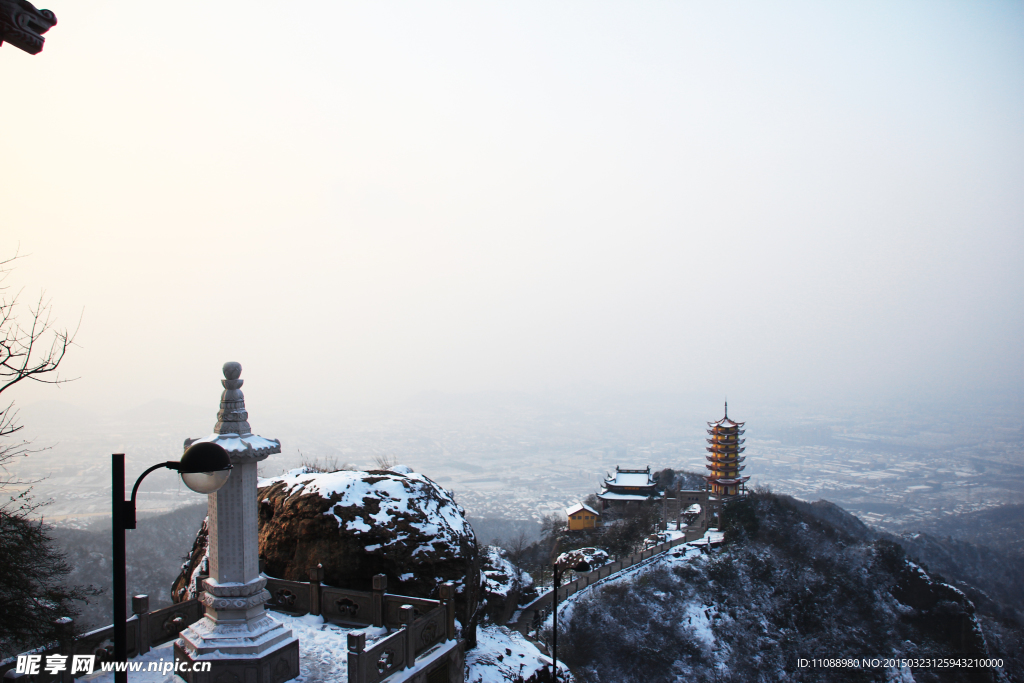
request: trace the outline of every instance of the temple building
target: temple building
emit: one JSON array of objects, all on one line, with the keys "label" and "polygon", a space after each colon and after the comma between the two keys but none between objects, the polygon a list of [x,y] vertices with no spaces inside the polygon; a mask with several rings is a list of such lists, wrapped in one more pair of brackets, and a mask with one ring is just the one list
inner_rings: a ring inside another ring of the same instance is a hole
[{"label": "temple building", "polygon": [[568,527],[570,531],[581,530],[591,528],[595,528],[600,525],[601,517],[600,512],[582,503],[579,503],[565,510],[568,520]]},{"label": "temple building", "polygon": [[606,479],[602,484],[602,491],[596,495],[602,501],[605,510],[611,507],[619,507],[633,503],[650,500],[658,497],[657,486],[657,481],[651,474],[650,466],[644,469],[622,469],[616,466],[615,476],[608,475]]},{"label": "temple building", "polygon": [[725,416],[718,421],[708,423],[710,438],[707,438],[709,455],[705,456],[709,463],[705,465],[710,472],[705,476],[710,492],[715,495],[725,497],[740,495],[746,492],[745,483],[750,477],[739,475],[746,466],[742,464],[745,459],[741,454],[745,449],[743,444],[745,440],[741,437],[744,433],[742,422],[735,422],[728,417],[726,401],[725,408]]}]

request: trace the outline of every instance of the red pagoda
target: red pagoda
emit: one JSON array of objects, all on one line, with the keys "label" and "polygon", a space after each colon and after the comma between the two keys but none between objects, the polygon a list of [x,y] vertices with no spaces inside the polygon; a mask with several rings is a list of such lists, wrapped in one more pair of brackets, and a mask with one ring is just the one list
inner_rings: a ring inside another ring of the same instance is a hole
[{"label": "red pagoda", "polygon": [[745,440],[740,438],[744,433],[742,422],[735,422],[728,417],[726,401],[725,408],[725,415],[720,421],[708,423],[709,445],[706,449],[710,454],[705,458],[710,462],[705,466],[710,472],[705,476],[710,492],[721,497],[727,497],[740,495],[746,492],[745,483],[750,476],[739,476],[744,467],[742,463],[746,458],[740,455],[745,449],[743,444]]}]

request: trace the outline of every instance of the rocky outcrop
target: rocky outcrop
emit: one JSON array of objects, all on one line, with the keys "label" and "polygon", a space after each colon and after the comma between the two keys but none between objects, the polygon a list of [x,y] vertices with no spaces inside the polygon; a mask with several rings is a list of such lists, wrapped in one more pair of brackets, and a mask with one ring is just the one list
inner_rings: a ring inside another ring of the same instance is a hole
[{"label": "rocky outcrop", "polygon": [[[902,619],[937,642],[950,654],[973,654],[986,653],[987,647],[981,626],[975,614],[975,606],[962,591],[948,584],[933,579],[920,566],[906,558],[904,549],[888,540],[880,540],[875,543],[875,551],[880,563],[891,573],[893,580],[889,592],[903,608],[898,611]],[[976,677],[980,680],[989,680],[985,677]]]},{"label": "rocky outcrop", "polygon": [[482,598],[485,603],[484,611],[490,621],[496,624],[506,624],[516,609],[524,588],[532,584],[532,577],[526,572],[516,567],[507,557],[507,551],[495,546],[486,546],[481,556],[483,577],[482,590]]},{"label": "rocky outcrop", "polygon": [[[317,473],[299,468],[279,477],[260,480],[258,492],[259,550],[266,574],[283,579],[307,581],[309,568],[322,564],[325,584],[360,590],[371,590],[373,575],[384,574],[388,579],[388,592],[436,599],[439,585],[450,580],[456,587],[457,617],[465,626],[475,622],[480,586],[479,560],[474,532],[451,494],[423,475],[401,466],[386,470]],[[187,598],[204,561],[206,546],[204,525],[174,587],[175,601]]]}]

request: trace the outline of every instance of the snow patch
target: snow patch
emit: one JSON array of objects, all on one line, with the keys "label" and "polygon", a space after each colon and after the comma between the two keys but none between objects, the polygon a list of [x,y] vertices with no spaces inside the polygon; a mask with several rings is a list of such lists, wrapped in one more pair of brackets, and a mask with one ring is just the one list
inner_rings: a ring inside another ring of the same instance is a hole
[{"label": "snow patch", "polygon": [[[550,666],[551,659],[544,655],[518,632],[503,626],[483,626],[478,628],[477,647],[466,653],[466,683],[505,683],[509,681],[526,679],[546,667]],[[575,680],[565,666],[560,663],[560,680],[571,683]]]}]

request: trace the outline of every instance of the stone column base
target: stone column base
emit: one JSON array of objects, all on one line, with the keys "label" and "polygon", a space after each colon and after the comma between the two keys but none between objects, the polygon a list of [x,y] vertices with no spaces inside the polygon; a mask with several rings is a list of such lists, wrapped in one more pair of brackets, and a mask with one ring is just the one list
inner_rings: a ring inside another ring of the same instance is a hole
[{"label": "stone column base", "polygon": [[[184,648],[176,641],[174,645],[174,661],[188,664],[188,671],[176,671],[177,675],[189,683],[283,683],[299,676],[299,644],[297,639],[290,639],[279,647],[251,657],[232,657],[191,659]],[[211,662],[211,667],[209,672],[195,672],[191,670],[193,665],[199,662]]]}]

